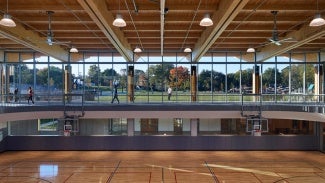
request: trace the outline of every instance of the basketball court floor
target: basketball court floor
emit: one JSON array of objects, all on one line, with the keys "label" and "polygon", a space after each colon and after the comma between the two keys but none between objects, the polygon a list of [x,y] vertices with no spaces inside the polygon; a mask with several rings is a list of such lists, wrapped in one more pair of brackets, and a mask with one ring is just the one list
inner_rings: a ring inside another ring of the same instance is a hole
[{"label": "basketball court floor", "polygon": [[325,154],[315,151],[9,151],[0,153],[0,182],[3,183],[66,183],[126,183],[130,182],[135,183],[204,183],[208,182],[215,183],[239,183],[243,182],[252,183],[310,183],[318,183],[325,182]]}]

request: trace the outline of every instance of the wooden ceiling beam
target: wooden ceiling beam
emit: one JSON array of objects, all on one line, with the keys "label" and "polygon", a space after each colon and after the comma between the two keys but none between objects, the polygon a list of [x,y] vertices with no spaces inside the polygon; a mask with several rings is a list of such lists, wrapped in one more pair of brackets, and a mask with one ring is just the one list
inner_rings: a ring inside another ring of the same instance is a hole
[{"label": "wooden ceiling beam", "polygon": [[311,27],[307,24],[297,31],[292,32],[290,33],[285,37],[282,39],[288,38],[292,38],[298,42],[283,43],[281,46],[273,45],[275,44],[270,44],[260,49],[256,54],[256,60],[257,62],[261,62],[275,56],[280,55],[298,47],[305,45],[305,44],[320,38],[324,36],[325,34],[325,30],[323,26],[317,27]]},{"label": "wooden ceiling beam", "polygon": [[23,25],[18,22],[16,22],[16,27],[12,28],[10,27],[0,26],[0,35],[1,35],[7,38],[24,46],[39,52],[57,59],[63,61],[68,62],[69,58],[69,53],[67,49],[63,49],[63,48],[57,45],[48,45],[46,41],[46,38],[39,36],[39,34],[34,32],[30,30],[26,30]]},{"label": "wooden ceiling beam", "polygon": [[243,8],[249,1],[250,0],[235,0],[231,1],[227,0],[221,0],[219,6],[219,11],[216,11],[213,15],[212,19],[214,23],[213,27],[209,27],[204,30],[201,36],[196,44],[194,49],[192,53],[192,59],[195,63],[196,62],[205,54],[214,43],[216,40],[218,38],[231,22]]},{"label": "wooden ceiling beam", "polygon": [[[258,8],[257,11],[270,11],[275,10],[282,11],[280,10],[287,11],[315,11],[316,9],[316,2],[314,6],[312,4],[311,6],[311,1],[304,1],[303,3],[299,3],[299,4],[295,1],[277,1],[277,3],[273,3],[270,5],[264,5]],[[243,11],[251,11],[256,8],[256,4],[254,3],[248,3],[243,9]],[[319,9],[321,9],[321,7],[325,7],[325,4],[320,1],[319,4]]]},{"label": "wooden ceiling beam", "polygon": [[96,24],[102,31],[114,46],[118,52],[122,55],[124,59],[128,61],[132,61],[133,57],[133,54],[130,48],[130,44],[127,41],[122,32],[119,28],[115,27],[112,26],[112,22],[114,21],[114,17],[112,13],[107,10],[106,2],[102,0],[78,0],[78,3],[85,9],[88,14]]}]

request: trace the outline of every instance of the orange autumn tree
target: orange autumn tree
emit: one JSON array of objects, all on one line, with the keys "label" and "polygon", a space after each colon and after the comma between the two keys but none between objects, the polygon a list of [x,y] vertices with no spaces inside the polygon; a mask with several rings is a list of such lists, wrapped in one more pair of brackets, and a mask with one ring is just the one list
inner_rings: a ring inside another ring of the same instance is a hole
[{"label": "orange autumn tree", "polygon": [[169,81],[170,81],[169,85],[174,88],[175,87],[179,88],[177,89],[180,90],[185,90],[189,89],[189,83],[190,85],[189,79],[190,77],[188,68],[181,66],[174,68],[170,70]]}]

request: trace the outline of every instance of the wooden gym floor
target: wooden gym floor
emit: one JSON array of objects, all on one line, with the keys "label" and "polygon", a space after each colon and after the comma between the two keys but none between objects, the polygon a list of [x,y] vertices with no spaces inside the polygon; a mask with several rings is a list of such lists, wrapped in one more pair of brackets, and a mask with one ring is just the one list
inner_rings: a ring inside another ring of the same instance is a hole
[{"label": "wooden gym floor", "polygon": [[325,182],[325,154],[315,151],[18,151],[0,152],[0,183],[48,183],[52,182],[81,183],[108,183],[106,182],[119,183],[129,182],[136,183],[188,183],[192,182],[199,183],[213,182],[222,183],[238,183],[243,182],[252,183],[256,182],[283,183],[287,182],[290,183],[318,183]]}]

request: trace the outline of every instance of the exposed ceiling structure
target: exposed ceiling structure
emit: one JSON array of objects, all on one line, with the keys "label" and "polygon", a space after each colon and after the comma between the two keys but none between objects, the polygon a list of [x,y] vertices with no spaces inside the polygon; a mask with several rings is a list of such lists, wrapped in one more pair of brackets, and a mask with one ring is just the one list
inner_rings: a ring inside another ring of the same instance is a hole
[{"label": "exposed ceiling structure", "polygon": [[[310,27],[309,23],[318,12],[324,19],[325,15],[325,0],[264,0],[26,0],[11,0],[7,1],[1,0],[0,5],[0,14],[9,13],[16,23],[16,27],[10,27],[0,26],[0,50],[34,50],[64,61],[68,61],[69,50],[72,46],[78,48],[79,52],[88,51],[118,51],[126,60],[131,61],[134,48],[139,47],[144,52],[155,52],[163,55],[169,52],[182,52],[187,47],[192,48],[192,61],[197,61],[208,51],[238,51],[245,52],[249,46],[255,48],[257,61],[262,61],[274,56],[293,51],[319,51],[325,49],[325,25],[317,27]],[[116,27],[111,25],[117,14],[121,14],[126,23],[125,27]],[[214,24],[208,27],[199,26],[200,21],[208,12]],[[270,41],[274,36],[275,19],[273,11],[277,11],[276,18],[276,33],[279,40],[286,39],[291,41],[274,44]],[[49,11],[53,12],[51,16],[51,38],[54,44],[49,45],[47,40],[49,31]],[[62,42],[65,44],[55,44],[55,42]]]}]

